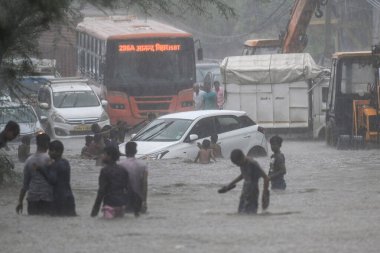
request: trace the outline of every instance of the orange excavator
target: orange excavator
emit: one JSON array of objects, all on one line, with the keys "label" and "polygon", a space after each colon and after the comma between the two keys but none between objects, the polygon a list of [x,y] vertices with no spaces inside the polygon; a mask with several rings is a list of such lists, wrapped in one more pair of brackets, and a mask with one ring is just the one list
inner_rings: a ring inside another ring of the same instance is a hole
[{"label": "orange excavator", "polygon": [[323,13],[321,7],[327,4],[328,0],[295,0],[291,13],[291,17],[288,23],[285,33],[279,35],[279,39],[254,39],[245,41],[244,46],[243,55],[271,54],[276,53],[302,53],[306,46],[308,41],[306,31],[314,12],[317,18],[323,17]]}]

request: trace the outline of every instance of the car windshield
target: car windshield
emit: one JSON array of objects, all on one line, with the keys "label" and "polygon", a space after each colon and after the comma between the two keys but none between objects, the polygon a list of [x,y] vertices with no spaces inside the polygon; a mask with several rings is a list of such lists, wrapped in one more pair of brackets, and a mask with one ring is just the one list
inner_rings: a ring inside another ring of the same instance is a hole
[{"label": "car windshield", "polygon": [[169,142],[176,141],[182,138],[182,137],[188,129],[192,122],[192,120],[180,119],[157,119],[152,122],[141,130],[133,139],[133,141],[142,141]]},{"label": "car windshield", "polygon": [[0,111],[0,124],[5,124],[9,121],[11,120],[20,123],[35,123],[37,120],[36,114],[34,112],[30,107],[22,106],[18,107],[9,107],[1,108]]},{"label": "car windshield", "polygon": [[99,106],[99,102],[97,97],[93,91],[75,91],[69,92],[65,91],[67,92],[57,92],[53,93],[53,102],[55,107],[58,108],[62,108],[83,107],[90,107]]}]

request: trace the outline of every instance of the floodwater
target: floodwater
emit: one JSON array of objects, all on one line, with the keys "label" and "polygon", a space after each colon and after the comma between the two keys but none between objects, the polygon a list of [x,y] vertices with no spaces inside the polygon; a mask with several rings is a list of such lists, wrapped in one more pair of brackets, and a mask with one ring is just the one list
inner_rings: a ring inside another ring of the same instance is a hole
[{"label": "floodwater", "polygon": [[[303,252],[371,252],[376,253],[380,252],[380,150],[340,151],[326,147],[323,142],[285,140],[282,151],[285,155],[288,174],[286,175],[287,189],[282,192],[271,191],[271,203],[267,212],[252,216],[236,214],[241,185],[226,194],[218,194],[217,189],[238,175],[239,170],[226,159],[210,165],[193,164],[181,159],[154,161],[148,161],[150,171],[149,178],[148,214],[137,218],[130,215],[118,220],[107,221],[100,218],[91,218],[90,213],[97,189],[97,178],[101,167],[94,166],[94,161],[81,160],[78,155],[84,141],[76,139],[63,140],[66,147],[65,156],[70,162],[72,167],[72,185],[76,200],[78,217],[70,218],[37,217],[15,214],[15,207],[17,203],[19,187],[0,187],[0,252],[12,253],[57,252],[159,252]],[[269,156],[258,159],[263,168],[268,172]],[[22,164],[17,164],[16,170],[22,171]]]}]

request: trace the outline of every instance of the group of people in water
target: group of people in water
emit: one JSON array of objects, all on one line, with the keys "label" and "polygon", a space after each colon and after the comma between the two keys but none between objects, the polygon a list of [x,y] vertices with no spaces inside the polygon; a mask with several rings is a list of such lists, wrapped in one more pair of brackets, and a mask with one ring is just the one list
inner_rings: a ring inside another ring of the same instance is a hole
[{"label": "group of people in water", "polygon": [[[109,219],[123,216],[125,212],[131,212],[137,216],[147,211],[148,173],[148,169],[144,161],[135,158],[137,151],[137,144],[132,141],[126,143],[125,148],[126,159],[119,161],[120,155],[117,138],[118,133],[113,133],[112,128],[100,130],[94,127],[94,136],[85,136],[86,143],[82,150],[81,158],[95,159],[99,165],[103,166],[100,172],[98,192],[90,215],[95,218],[102,209],[104,219]],[[64,144],[58,140],[51,141],[47,134],[43,133],[36,136],[37,151],[26,159],[23,174],[23,185],[20,191],[19,200],[15,211],[20,214],[23,210],[23,201],[27,192],[27,211],[29,215],[76,216],[74,196],[71,189],[70,180],[71,169],[69,161],[62,157],[64,150]],[[284,177],[286,173],[285,158],[280,149],[282,145],[282,138],[276,135],[269,139],[272,151],[269,173],[267,175],[256,160],[246,156],[240,149],[233,150],[230,155],[231,162],[240,168],[240,175],[229,183],[218,190],[219,193],[224,193],[234,188],[239,181],[244,181],[238,209],[238,213],[257,213],[259,193],[258,181],[261,177],[264,181],[262,199],[262,208],[266,209],[269,204],[269,184],[272,189],[283,190],[287,187]],[[205,139],[202,144],[198,143],[199,151],[195,161],[206,164],[216,157],[222,158],[221,148],[217,143],[217,135],[211,136],[211,140]],[[20,134],[14,128],[14,123],[13,127],[7,127],[0,134],[0,149],[4,146],[6,142],[12,140],[13,136]],[[21,145],[28,145],[28,142],[24,141]]]}]

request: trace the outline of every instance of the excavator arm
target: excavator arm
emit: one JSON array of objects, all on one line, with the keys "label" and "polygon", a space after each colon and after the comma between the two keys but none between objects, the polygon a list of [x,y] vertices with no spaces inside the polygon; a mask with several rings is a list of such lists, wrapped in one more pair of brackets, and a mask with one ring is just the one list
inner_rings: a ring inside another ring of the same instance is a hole
[{"label": "excavator arm", "polygon": [[303,52],[308,43],[306,32],[314,12],[317,18],[322,17],[323,13],[320,8],[321,6],[326,5],[328,0],[295,0],[295,3],[291,13],[291,17],[287,26],[287,29],[284,36],[282,40],[282,53],[298,53]]}]

